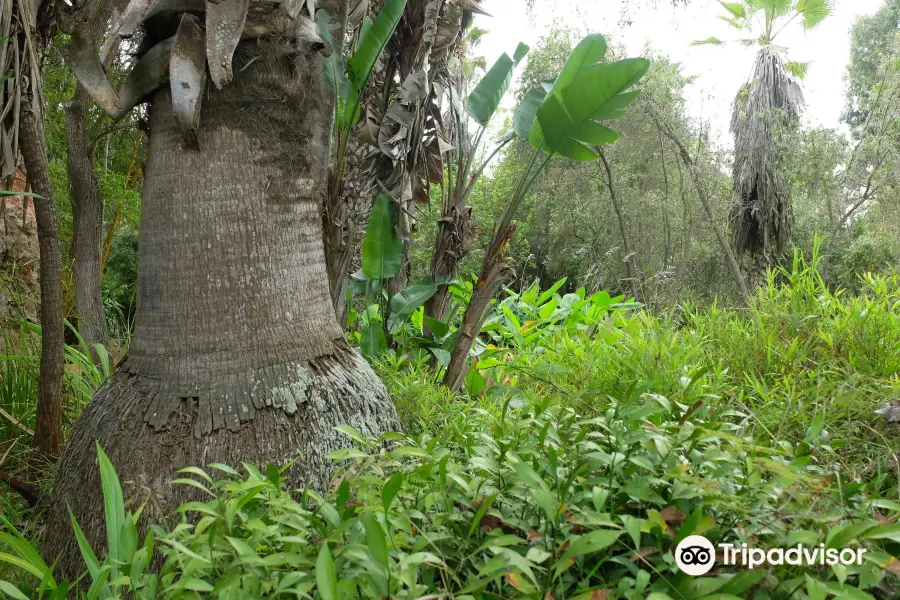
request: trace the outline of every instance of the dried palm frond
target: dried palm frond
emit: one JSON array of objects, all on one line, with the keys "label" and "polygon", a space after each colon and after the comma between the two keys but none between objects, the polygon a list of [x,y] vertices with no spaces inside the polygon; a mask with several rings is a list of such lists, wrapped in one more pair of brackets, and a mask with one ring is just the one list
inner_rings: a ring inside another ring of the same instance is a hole
[{"label": "dried palm frond", "polygon": [[732,202],[730,216],[736,250],[740,253],[770,257],[785,246],[789,240],[794,220],[790,200],[790,184],[779,172],[778,140],[781,133],[795,126],[803,106],[802,92],[798,83],[785,68],[783,59],[775,48],[767,45],[758,52],[750,81],[742,87],[735,100],[730,131],[735,135]]},{"label": "dried palm frond", "polygon": [[44,40],[39,39],[38,22],[38,2],[18,2],[4,1],[0,7],[0,176],[4,183],[4,189],[11,182],[17,170],[19,157],[19,135],[21,109],[26,108],[36,115],[41,115],[43,103],[40,86],[40,55]]},{"label": "dried palm frond", "polygon": [[[131,0],[114,13],[113,24],[101,54],[97,54],[98,32],[74,29],[67,53],[68,61],[74,74],[100,108],[116,121],[122,119],[137,105],[147,100],[152,92],[168,83],[172,88],[176,117],[188,145],[197,145],[196,133],[208,71],[211,82],[220,89],[233,78],[232,60],[240,41],[269,36],[284,43],[283,52],[293,54],[310,50],[327,54],[328,49],[311,18],[316,10],[316,0],[284,0],[277,8],[267,0]],[[155,35],[142,39],[139,58],[117,90],[107,75],[106,58],[111,49],[117,47],[118,41],[136,36],[150,22]]]}]

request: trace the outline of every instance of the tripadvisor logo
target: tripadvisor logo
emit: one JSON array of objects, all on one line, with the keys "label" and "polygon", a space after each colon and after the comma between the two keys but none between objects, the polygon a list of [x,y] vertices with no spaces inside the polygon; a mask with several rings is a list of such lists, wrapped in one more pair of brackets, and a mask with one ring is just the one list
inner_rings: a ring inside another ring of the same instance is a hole
[{"label": "tripadvisor logo", "polygon": [[715,561],[715,548],[711,542],[705,537],[697,535],[691,535],[683,539],[676,547],[675,556],[676,563],[679,568],[688,575],[697,576],[705,574],[711,570]]},{"label": "tripadvisor logo", "polygon": [[[861,548],[856,549],[848,548],[841,549],[826,548],[824,544],[810,547],[799,544],[793,547],[764,550],[759,548],[751,548],[744,544],[737,546],[733,544],[719,544],[720,561],[726,566],[745,566],[751,569],[764,564],[775,565],[810,566],[861,565],[866,550]],[[716,548],[707,538],[697,535],[691,535],[682,540],[677,546],[675,552],[675,561],[680,570],[689,575],[696,576],[705,574],[711,570],[716,561]]]}]

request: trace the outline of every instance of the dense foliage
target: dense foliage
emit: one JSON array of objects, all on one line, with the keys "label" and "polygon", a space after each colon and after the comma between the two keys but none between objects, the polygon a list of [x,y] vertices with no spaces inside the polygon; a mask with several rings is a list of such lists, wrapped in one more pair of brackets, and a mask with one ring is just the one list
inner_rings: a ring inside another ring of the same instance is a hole
[{"label": "dense foliage", "polygon": [[[189,468],[174,476],[173,484],[197,487],[198,501],[182,506],[180,519],[139,541],[133,521],[144,507],[124,503],[112,466],[101,454],[111,553],[101,560],[85,545],[87,597],[187,598],[316,597],[416,598],[446,595],[459,598],[703,598],[874,597],[896,585],[900,506],[896,499],[896,438],[880,436],[865,427],[875,409],[897,393],[900,282],[893,278],[865,277],[866,294],[830,293],[814,266],[797,256],[792,269],[773,274],[752,312],[689,308],[679,315],[654,316],[619,298],[529,288],[500,302],[486,325],[492,341],[477,364],[482,383],[462,396],[439,391],[433,366],[395,354],[380,365],[409,432],[368,440],[343,427],[355,447],[331,454],[339,468],[327,495],[283,488],[280,473],[291,465]],[[862,567],[764,567],[749,571],[720,567],[712,577],[694,579],[678,572],[672,560],[673,545],[688,535],[702,533],[715,542],[745,543],[766,548],[794,545],[867,548]],[[54,582],[51,569],[23,538],[8,530],[0,539],[6,546],[0,559],[19,568],[3,587],[12,597],[63,597],[74,582]],[[147,570],[154,549],[162,562],[158,573]]]},{"label": "dense foliage", "polygon": [[[791,122],[766,139],[766,173],[778,173],[778,201],[790,206],[795,220],[787,252],[766,249],[768,269],[747,300],[726,257],[734,155],[709,136],[707,124],[690,119],[685,90],[694,82],[677,62],[648,48],[643,59],[630,59],[602,38],[554,28],[532,49],[522,44],[492,65],[464,53],[485,31],[463,27],[451,37],[462,44],[440,62],[441,82],[467,93],[463,100],[449,93],[447,115],[429,113],[424,143],[410,126],[392,135],[388,148],[425,145],[424,182],[412,200],[390,188],[354,201],[366,207],[338,225],[367,224],[339,240],[355,273],[346,285],[345,336],[374,365],[395,402],[404,431],[373,438],[341,425],[348,447],[328,455],[336,468],[328,489],[295,489],[287,483],[293,464],[193,465],[171,476],[196,499],[162,516],[151,498],[125,497],[115,466],[97,446],[107,529],[106,547],[91,547],[73,515],[72,525],[86,569],[79,579],[63,580],[54,560],[36,549],[42,515],[13,494],[0,494],[0,598],[63,599],[344,598],[597,600],[868,599],[896,597],[900,578],[900,444],[895,415],[900,413],[900,217],[900,4],[891,0],[853,28],[843,131]],[[90,107],[88,140],[103,201],[102,294],[111,340],[90,346],[79,334],[70,266],[74,233],[63,113],[77,86],[57,37],[42,65],[46,141],[64,261],[65,364],[62,427],[67,430],[126,353],[134,323],[142,169],[148,126],[140,109],[116,125]],[[394,94],[379,55],[403,55],[405,0],[390,0],[362,24],[358,39],[324,10],[318,13],[318,32],[331,49],[324,75],[336,99],[328,201],[346,202],[345,175],[375,178],[359,166],[356,145],[379,100],[412,113],[408,92]],[[18,313],[0,322],[0,476],[14,488],[30,478],[32,496],[46,488],[53,472],[26,447],[35,430],[42,329],[29,319],[38,298],[23,296],[14,271],[0,274]],[[675,567],[674,548],[696,533],[716,542],[770,548],[798,545],[866,549],[862,566],[719,566],[706,577],[691,578]],[[721,3],[741,30],[762,10],[768,48],[779,20],[814,25],[827,14],[827,1]],[[446,384],[455,349],[462,336],[470,335],[459,386]],[[806,65],[777,63],[779,77],[799,86]],[[518,67],[522,71],[513,112],[504,105]],[[465,321],[479,294],[486,308]],[[113,80],[132,60],[109,69]],[[755,123],[769,134],[774,120]]]}]

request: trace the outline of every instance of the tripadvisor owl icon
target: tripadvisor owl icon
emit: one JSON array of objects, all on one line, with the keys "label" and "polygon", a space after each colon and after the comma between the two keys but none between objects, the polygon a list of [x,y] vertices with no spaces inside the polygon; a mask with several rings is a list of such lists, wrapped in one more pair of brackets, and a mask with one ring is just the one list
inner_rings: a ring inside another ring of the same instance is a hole
[{"label": "tripadvisor owl icon", "polygon": [[705,537],[697,535],[692,535],[683,539],[677,546],[675,552],[675,561],[680,570],[689,575],[696,576],[705,574],[711,570],[715,562],[715,548],[711,542]]}]

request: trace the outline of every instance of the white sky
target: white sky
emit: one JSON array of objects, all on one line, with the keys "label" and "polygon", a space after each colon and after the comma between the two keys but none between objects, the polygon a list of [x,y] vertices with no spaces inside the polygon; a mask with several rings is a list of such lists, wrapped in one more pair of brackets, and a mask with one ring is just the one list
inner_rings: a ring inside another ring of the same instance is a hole
[{"label": "white sky", "polygon": [[[646,44],[683,65],[685,75],[695,75],[697,80],[687,89],[688,111],[693,118],[710,122],[712,138],[730,146],[728,128],[732,98],[750,74],[756,47],[747,48],[735,43],[724,46],[689,46],[692,41],[714,36],[726,41],[746,36],[715,17],[726,12],[715,0],[693,0],[688,7],[673,8],[669,0],[658,0],[656,7],[650,8],[650,0],[644,0],[642,9],[629,8],[631,26],[620,24],[624,0],[538,0],[533,19],[526,14],[525,0],[484,0],[482,5],[493,17],[478,16],[475,24],[490,31],[478,47],[490,66],[503,51],[512,53],[519,40],[533,47],[555,21],[584,33],[602,33],[613,43],[625,45],[630,55],[638,56]],[[805,123],[840,128],[840,115],[844,106],[844,76],[849,58],[850,30],[857,16],[873,14],[885,0],[835,0],[833,13],[814,30],[804,33],[798,19],[781,32],[775,43],[788,47],[791,61],[811,61],[803,86],[807,105]]]}]

